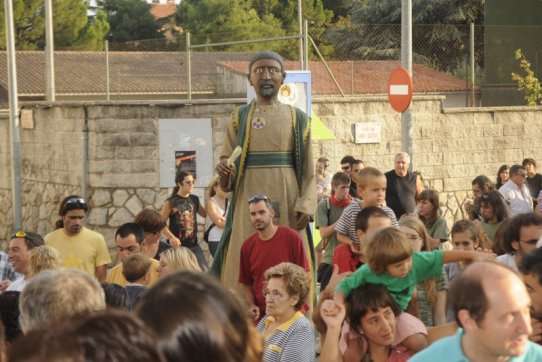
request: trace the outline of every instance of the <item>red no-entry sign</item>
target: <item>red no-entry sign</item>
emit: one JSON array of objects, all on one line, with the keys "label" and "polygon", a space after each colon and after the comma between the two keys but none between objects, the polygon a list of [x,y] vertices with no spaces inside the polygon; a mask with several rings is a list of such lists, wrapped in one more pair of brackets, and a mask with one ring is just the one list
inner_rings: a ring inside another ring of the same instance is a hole
[{"label": "red no-entry sign", "polygon": [[405,68],[399,67],[394,70],[391,74],[388,81],[388,98],[393,109],[398,112],[404,112],[409,106],[412,99],[412,79],[409,73]]}]

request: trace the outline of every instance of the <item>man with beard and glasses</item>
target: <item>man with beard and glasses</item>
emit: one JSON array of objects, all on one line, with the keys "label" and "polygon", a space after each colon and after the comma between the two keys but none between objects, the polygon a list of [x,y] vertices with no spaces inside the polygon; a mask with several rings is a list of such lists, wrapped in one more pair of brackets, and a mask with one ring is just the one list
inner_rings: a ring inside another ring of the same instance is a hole
[{"label": "man with beard and glasses", "polygon": [[507,265],[515,271],[518,272],[518,267],[524,255],[536,249],[536,244],[542,236],[542,216],[536,214],[531,212],[515,215],[510,221],[510,225],[505,233],[501,247],[507,253],[497,257],[497,261]]},{"label": "man with beard and glasses", "polygon": [[69,195],[61,203],[59,211],[59,219],[55,225],[57,229],[45,236],[45,244],[55,248],[59,253],[63,267],[78,269],[96,277],[99,282],[105,282],[106,278],[106,267],[111,261],[104,237],[100,234],[89,229],[83,226],[83,222],[89,209],[88,205],[82,197],[77,195]]},{"label": "man with beard and glasses", "polygon": [[261,195],[255,195],[248,200],[248,205],[251,221],[257,232],[245,240],[241,248],[240,257],[239,283],[243,285],[243,294],[247,303],[249,316],[256,321],[260,320],[265,314],[265,299],[263,292],[265,279],[264,274],[267,269],[283,262],[289,262],[301,266],[310,273],[309,266],[302,240],[296,231],[288,227],[275,225],[273,221],[274,213],[272,204],[268,197]]},{"label": "man with beard and glasses", "polygon": [[[305,113],[294,107],[279,103],[277,95],[286,75],[282,57],[275,52],[265,51],[255,54],[249,64],[248,78],[256,93],[256,99],[249,104],[242,106],[234,111],[226,127],[223,150],[220,156],[221,161],[216,168],[220,178],[221,188],[227,192],[232,191],[232,197],[228,211],[226,225],[215,255],[211,270],[214,275],[220,276],[224,285],[240,294],[241,292],[238,282],[240,249],[242,243],[251,233],[252,225],[246,201],[251,196],[263,191],[273,200],[274,215],[278,224],[290,227],[299,233],[312,265],[314,261],[312,241],[307,226],[316,208],[317,200],[310,130],[311,122]],[[241,147],[242,153],[231,167],[226,160],[237,146]]]}]

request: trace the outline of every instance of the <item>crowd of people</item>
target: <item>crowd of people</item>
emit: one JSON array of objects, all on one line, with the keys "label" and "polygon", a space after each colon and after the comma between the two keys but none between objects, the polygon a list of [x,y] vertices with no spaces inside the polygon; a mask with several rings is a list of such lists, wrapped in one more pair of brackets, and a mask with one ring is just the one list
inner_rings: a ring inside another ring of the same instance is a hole
[{"label": "crowd of people", "polygon": [[[424,187],[422,176],[410,170],[410,156],[403,152],[396,154],[394,168],[387,173],[354,157],[346,155],[335,168],[326,157],[320,157],[313,166],[310,133],[310,120],[303,112],[275,101],[285,75],[282,58],[274,52],[259,52],[249,63],[249,83],[255,87],[256,100],[235,110],[226,129],[226,139],[216,177],[211,183],[204,203],[194,193],[195,174],[180,170],[175,174],[175,187],[160,211],[145,209],[115,230],[117,265],[113,265],[104,237],[83,224],[91,205],[79,195],[69,195],[60,202],[56,229],[44,236],[22,229],[11,236],[7,253],[0,252],[0,361],[189,361],[260,362],[409,361],[542,361],[542,219],[542,176],[536,172],[536,160],[527,157],[521,164],[499,167],[495,181],[482,174],[471,181],[473,198],[462,205],[463,217],[448,228],[436,190]],[[315,246],[311,230],[318,229],[321,239]],[[205,230],[198,230],[198,215],[206,220]],[[209,255],[201,246],[202,239],[208,243]],[[238,145],[241,157],[231,157]]]}]

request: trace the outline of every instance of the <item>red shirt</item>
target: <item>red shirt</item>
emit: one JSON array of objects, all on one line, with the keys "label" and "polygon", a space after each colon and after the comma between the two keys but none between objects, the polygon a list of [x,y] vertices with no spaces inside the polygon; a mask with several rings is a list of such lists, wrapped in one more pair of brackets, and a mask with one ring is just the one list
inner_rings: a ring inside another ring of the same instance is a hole
[{"label": "red shirt", "polygon": [[271,267],[283,262],[290,262],[300,266],[309,271],[310,269],[303,243],[298,233],[289,227],[279,226],[274,236],[268,240],[261,240],[257,232],[245,240],[241,248],[239,278],[239,282],[246,286],[250,286],[254,295],[256,304],[260,310],[260,318],[265,315],[265,299],[263,295],[264,276],[264,272]]},{"label": "red shirt", "polygon": [[338,265],[339,269],[339,274],[350,271],[352,272],[357,270],[362,264],[359,259],[358,255],[352,253],[349,245],[341,244],[334,250],[332,261],[332,265]]}]

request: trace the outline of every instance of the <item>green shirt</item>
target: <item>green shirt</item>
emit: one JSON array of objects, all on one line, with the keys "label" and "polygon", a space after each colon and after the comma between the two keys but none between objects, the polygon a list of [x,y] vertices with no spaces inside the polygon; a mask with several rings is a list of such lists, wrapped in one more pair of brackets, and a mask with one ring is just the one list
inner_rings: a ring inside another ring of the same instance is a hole
[{"label": "green shirt", "polygon": [[393,277],[385,273],[378,275],[374,273],[367,264],[362,265],[359,269],[341,281],[336,290],[347,296],[356,288],[361,285],[367,283],[383,285],[389,291],[392,298],[404,312],[407,308],[417,284],[422,281],[431,277],[436,277],[441,275],[443,266],[443,251],[436,251],[427,252],[417,252],[412,255],[412,268],[405,278],[400,278]]},{"label": "green shirt", "polygon": [[[342,213],[345,208],[341,208],[337,207],[329,200],[322,200],[318,203],[315,218],[315,222],[318,228],[321,226],[326,227],[336,222],[340,217]],[[334,250],[337,247],[338,243],[336,231],[333,231],[331,238],[325,238],[326,242],[324,253],[323,263],[331,264]],[[329,206],[329,219],[328,216],[328,204]],[[322,238],[322,242],[324,242],[324,238]]]},{"label": "green shirt", "polygon": [[489,239],[493,242],[495,241],[495,237],[496,231],[502,222],[491,223],[487,223],[483,220],[482,219],[481,224],[483,229]]},{"label": "green shirt", "polygon": [[427,228],[427,230],[431,237],[442,240],[448,240],[448,227],[446,221],[441,217],[437,217],[436,221],[431,226]]}]

